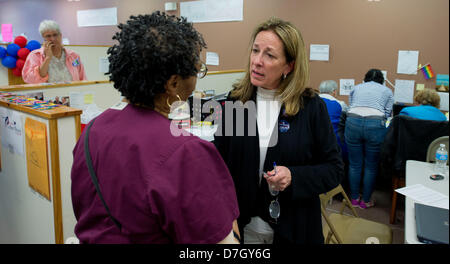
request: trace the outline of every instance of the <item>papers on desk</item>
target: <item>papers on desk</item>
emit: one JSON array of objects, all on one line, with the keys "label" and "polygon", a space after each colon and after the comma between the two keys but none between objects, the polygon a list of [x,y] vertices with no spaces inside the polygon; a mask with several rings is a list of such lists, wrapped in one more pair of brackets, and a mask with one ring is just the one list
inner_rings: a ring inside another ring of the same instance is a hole
[{"label": "papers on desk", "polygon": [[397,189],[395,191],[408,197],[420,203],[428,205],[442,208],[449,209],[449,197],[443,194],[426,187],[421,184],[417,184],[415,185],[409,186]]}]

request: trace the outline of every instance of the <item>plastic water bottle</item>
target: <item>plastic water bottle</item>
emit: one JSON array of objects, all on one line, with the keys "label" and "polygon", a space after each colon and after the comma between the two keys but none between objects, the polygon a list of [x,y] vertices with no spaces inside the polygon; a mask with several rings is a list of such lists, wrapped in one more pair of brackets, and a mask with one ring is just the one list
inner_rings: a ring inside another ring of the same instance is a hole
[{"label": "plastic water bottle", "polygon": [[439,148],[437,149],[435,159],[436,159],[435,168],[435,173],[440,175],[445,176],[447,168],[446,167],[447,162],[448,158],[448,153],[446,149],[445,144],[440,144]]}]

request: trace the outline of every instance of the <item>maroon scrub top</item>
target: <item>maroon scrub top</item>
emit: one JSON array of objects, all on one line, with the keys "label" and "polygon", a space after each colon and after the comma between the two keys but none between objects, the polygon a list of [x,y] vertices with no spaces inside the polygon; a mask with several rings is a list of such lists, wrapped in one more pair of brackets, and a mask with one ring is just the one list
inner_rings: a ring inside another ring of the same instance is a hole
[{"label": "maroon scrub top", "polygon": [[87,168],[84,153],[84,130],[73,151],[73,165],[71,174],[72,184],[72,203],[77,222],[74,232],[82,243],[216,243],[224,239],[231,231],[233,222],[239,214],[234,184],[228,169],[214,145],[195,136],[175,136],[171,134],[170,121],[155,111],[127,104],[122,110],[108,109],[97,118],[91,128],[89,138],[89,144],[93,165],[97,175],[101,192],[112,214],[122,225],[121,231],[111,220],[97,194]]}]

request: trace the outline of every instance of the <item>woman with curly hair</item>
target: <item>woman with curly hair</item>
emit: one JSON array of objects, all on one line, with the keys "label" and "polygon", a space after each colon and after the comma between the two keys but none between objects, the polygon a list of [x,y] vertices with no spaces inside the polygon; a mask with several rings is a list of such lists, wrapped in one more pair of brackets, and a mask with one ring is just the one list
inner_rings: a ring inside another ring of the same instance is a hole
[{"label": "woman with curly hair", "polygon": [[127,23],[118,25],[120,31],[112,38],[119,42],[108,50],[110,79],[127,100],[107,110],[88,124],[73,151],[74,158],[72,170],[72,202],[77,222],[74,232],[82,243],[236,243],[239,236],[236,220],[239,214],[233,181],[220,155],[212,144],[189,134],[178,136],[171,134],[171,121],[167,118],[175,101],[185,101],[195,88],[197,76],[202,77],[207,73],[199,58],[201,49],[207,47],[202,37],[185,18],[179,18],[155,11],[150,15],[131,16]]},{"label": "woman with curly hair", "polygon": [[429,89],[424,90],[420,91],[414,96],[414,100],[417,105],[415,106],[406,107],[401,110],[399,114],[402,115],[406,115],[415,118],[426,120],[443,121],[447,120],[446,116],[439,110],[440,104],[440,98],[438,94],[434,91]]}]

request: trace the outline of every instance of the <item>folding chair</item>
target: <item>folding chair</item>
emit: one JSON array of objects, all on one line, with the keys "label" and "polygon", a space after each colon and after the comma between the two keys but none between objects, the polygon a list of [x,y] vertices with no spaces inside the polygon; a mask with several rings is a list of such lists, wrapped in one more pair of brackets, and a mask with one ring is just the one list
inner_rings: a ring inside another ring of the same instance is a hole
[{"label": "folding chair", "polygon": [[[322,214],[327,224],[323,226],[323,230],[326,244],[373,244],[392,244],[392,229],[387,225],[361,218],[357,215],[356,211],[352,206],[349,199],[341,185],[338,185],[336,188],[326,193],[320,195]],[[340,193],[344,198],[341,209],[339,213],[327,213],[326,208],[328,201]],[[353,215],[344,214],[344,210],[347,205]]]}]

